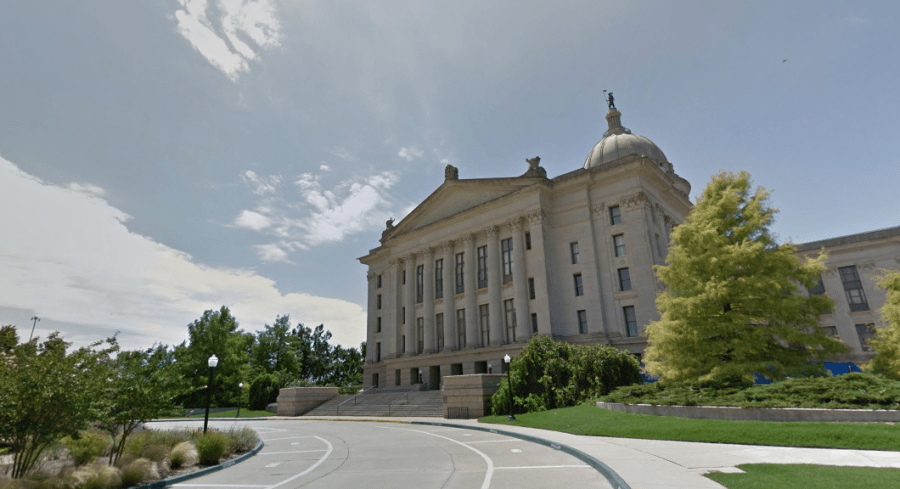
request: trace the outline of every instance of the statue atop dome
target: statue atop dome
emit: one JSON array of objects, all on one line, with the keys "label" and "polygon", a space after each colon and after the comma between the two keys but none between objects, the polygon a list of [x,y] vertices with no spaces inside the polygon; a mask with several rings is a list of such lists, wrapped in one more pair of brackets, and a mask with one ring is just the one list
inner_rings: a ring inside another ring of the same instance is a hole
[{"label": "statue atop dome", "polygon": [[614,101],[615,100],[612,92],[608,92],[608,96],[607,101],[609,110],[610,109],[616,109]]}]

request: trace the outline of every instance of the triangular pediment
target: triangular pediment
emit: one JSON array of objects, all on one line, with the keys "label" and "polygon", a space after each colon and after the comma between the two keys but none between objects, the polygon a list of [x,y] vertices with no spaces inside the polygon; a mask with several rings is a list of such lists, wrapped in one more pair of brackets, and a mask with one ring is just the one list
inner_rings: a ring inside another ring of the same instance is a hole
[{"label": "triangular pediment", "polygon": [[395,226],[384,234],[383,239],[396,237],[483,205],[489,202],[497,200],[527,187],[545,182],[543,178],[499,178],[493,179],[450,180],[445,182]]}]

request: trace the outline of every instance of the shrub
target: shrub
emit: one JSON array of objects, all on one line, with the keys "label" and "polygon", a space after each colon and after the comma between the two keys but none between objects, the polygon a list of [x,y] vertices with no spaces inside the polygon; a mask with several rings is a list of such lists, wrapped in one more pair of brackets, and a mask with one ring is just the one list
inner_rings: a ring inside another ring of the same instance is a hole
[{"label": "shrub", "polygon": [[142,453],[142,458],[148,459],[154,462],[161,462],[165,460],[169,454],[170,448],[162,444],[155,443],[145,448]]},{"label": "shrub", "polygon": [[119,471],[117,468],[103,464],[95,464],[82,467],[72,473],[72,477],[75,482],[76,487],[80,489],[118,489],[121,484],[121,479]]},{"label": "shrub", "polygon": [[218,463],[221,458],[226,452],[229,446],[229,440],[227,436],[219,432],[209,431],[209,432],[197,438],[195,443],[199,457],[200,464],[205,465],[214,465]]},{"label": "shrub", "polygon": [[197,464],[199,460],[197,450],[191,441],[184,441],[175,446],[169,454],[169,465],[173,470],[178,468],[191,466]]},{"label": "shrub", "polygon": [[251,410],[264,410],[268,403],[276,402],[282,384],[274,374],[261,373],[251,383],[249,393],[249,406]]},{"label": "shrub", "polygon": [[150,479],[157,479],[159,476],[155,463],[147,458],[138,458],[121,469],[121,486],[125,488],[137,485],[143,480]]},{"label": "shrub", "polygon": [[[534,336],[523,351],[513,359],[510,369],[513,385],[514,413],[531,412],[576,405],[609,392],[620,386],[641,383],[639,364],[632,354],[608,346],[596,345],[574,345],[552,341],[548,336]],[[508,389],[505,378],[496,394],[491,398],[492,414],[500,415],[509,413]]]},{"label": "shrub", "polygon": [[256,433],[250,428],[245,426],[240,429],[232,429],[225,433],[229,441],[229,447],[227,451],[231,453],[244,453],[253,449],[258,442]]},{"label": "shrub", "polygon": [[94,461],[105,452],[110,444],[110,440],[101,433],[94,431],[83,431],[78,434],[77,438],[66,436],[60,442],[66,447],[78,466],[88,464]]}]

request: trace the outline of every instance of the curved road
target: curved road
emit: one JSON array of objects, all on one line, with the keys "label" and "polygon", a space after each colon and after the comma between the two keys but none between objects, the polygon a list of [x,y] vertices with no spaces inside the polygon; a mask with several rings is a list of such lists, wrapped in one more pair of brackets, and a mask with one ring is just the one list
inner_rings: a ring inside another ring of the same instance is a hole
[{"label": "curved road", "polygon": [[[172,486],[183,488],[285,489],[298,488],[509,488],[585,487],[606,488],[612,487],[602,475],[581,461],[565,453],[545,446],[498,434],[460,428],[380,422],[346,422],[303,420],[244,421],[237,423],[231,421],[217,422],[210,419],[210,426],[222,429],[245,425],[255,429],[266,444],[256,456],[232,467]],[[153,423],[153,429],[202,426],[202,422],[179,422]]]}]

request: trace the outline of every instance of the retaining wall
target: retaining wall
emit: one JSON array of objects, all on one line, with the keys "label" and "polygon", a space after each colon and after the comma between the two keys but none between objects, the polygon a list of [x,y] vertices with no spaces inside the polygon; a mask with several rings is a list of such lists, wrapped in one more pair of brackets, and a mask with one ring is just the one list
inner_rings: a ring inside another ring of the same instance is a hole
[{"label": "retaining wall", "polygon": [[299,416],[315,408],[338,395],[339,391],[339,387],[290,387],[280,389],[276,407],[278,416]]}]

